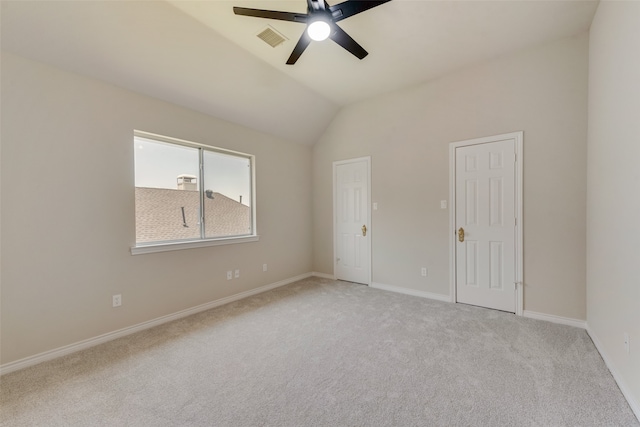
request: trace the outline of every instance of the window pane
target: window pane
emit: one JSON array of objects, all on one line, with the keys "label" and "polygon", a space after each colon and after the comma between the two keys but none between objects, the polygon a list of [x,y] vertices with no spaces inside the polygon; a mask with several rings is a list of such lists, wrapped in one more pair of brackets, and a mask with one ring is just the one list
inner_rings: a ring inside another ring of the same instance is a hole
[{"label": "window pane", "polygon": [[204,172],[204,196],[205,234],[206,238],[252,234],[251,205],[252,200],[251,189],[251,163],[249,158],[205,150],[203,154]]},{"label": "window pane", "polygon": [[200,239],[200,202],[198,177],[199,173],[199,149],[134,137],[135,165],[136,242],[140,243],[194,239]]}]

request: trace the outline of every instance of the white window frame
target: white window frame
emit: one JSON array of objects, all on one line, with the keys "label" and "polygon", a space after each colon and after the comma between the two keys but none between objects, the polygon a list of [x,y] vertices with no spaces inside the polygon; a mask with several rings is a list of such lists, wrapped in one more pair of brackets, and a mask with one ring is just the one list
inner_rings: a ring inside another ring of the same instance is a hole
[{"label": "white window frame", "polygon": [[[185,241],[172,241],[145,243],[135,243],[131,248],[131,254],[135,255],[180,250],[214,246],[254,242],[259,240],[256,225],[256,196],[255,165],[255,156],[249,154],[179,139],[160,135],[138,130],[134,130],[134,137],[138,137],[171,144],[189,147],[231,155],[248,158],[251,166],[251,225],[252,233],[247,235],[197,239]],[[201,169],[199,180],[203,184],[203,172]],[[200,189],[202,199],[204,193],[203,186]]]}]

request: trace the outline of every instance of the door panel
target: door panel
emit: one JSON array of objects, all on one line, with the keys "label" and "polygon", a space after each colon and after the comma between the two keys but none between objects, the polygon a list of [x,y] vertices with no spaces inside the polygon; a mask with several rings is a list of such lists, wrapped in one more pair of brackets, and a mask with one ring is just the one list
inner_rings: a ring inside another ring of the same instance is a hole
[{"label": "door panel", "polygon": [[455,187],[456,191],[456,210],[455,214],[456,230],[464,229],[464,242],[456,241],[456,301],[511,312],[516,312],[516,292],[515,287],[516,277],[515,240],[516,236],[515,179],[515,142],[512,138],[507,140],[467,146],[457,147],[455,151],[456,161]]},{"label": "door panel", "polygon": [[336,255],[335,274],[338,279],[360,283],[369,284],[370,278],[370,241],[369,232],[363,232],[363,225],[370,229],[369,218],[369,205],[368,188],[369,164],[367,160],[360,160],[351,162],[342,162],[335,165],[335,179],[336,204],[336,241]]},{"label": "door panel", "polygon": [[478,276],[478,242],[476,241],[467,240],[464,249],[463,247],[466,260],[466,286],[473,286],[477,287],[479,283]]}]

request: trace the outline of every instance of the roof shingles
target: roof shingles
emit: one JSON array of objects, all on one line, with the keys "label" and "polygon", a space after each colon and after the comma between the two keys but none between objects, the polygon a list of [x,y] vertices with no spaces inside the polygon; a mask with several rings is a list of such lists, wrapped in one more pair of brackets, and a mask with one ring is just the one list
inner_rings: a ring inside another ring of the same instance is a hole
[{"label": "roof shingles", "polygon": [[[200,239],[199,208],[199,191],[192,191],[155,188],[135,187],[136,224],[136,243],[143,243],[195,239]],[[205,197],[204,209],[205,213],[205,232],[207,238],[227,236],[246,235],[251,233],[251,208],[219,193],[213,193],[213,199]],[[181,208],[184,208],[184,222]]]}]

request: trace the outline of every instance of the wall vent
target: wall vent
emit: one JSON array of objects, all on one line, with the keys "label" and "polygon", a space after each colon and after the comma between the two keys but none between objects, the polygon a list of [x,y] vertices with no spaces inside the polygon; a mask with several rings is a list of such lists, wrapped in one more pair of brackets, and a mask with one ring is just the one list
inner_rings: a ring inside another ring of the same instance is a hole
[{"label": "wall vent", "polygon": [[257,37],[261,39],[268,44],[274,48],[283,43],[288,39],[278,32],[271,26],[267,26],[266,28],[257,34]]}]

